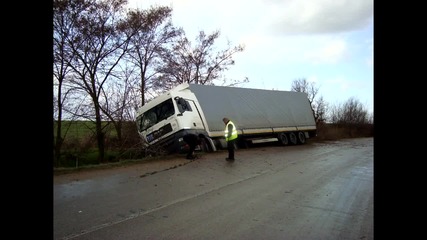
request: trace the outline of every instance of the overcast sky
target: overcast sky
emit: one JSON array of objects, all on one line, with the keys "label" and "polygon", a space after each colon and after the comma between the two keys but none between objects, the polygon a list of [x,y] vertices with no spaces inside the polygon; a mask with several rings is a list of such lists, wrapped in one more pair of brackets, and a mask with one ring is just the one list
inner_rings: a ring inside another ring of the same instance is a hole
[{"label": "overcast sky", "polygon": [[182,27],[190,41],[194,42],[200,30],[210,35],[215,30],[220,30],[220,35],[215,44],[219,49],[226,49],[220,45],[230,41],[232,47],[241,44],[245,46],[245,50],[234,55],[235,64],[225,73],[227,78],[240,79],[247,77],[250,81],[241,87],[282,90],[290,90],[293,81],[297,79],[305,79],[310,82],[314,82],[319,89],[319,93],[330,105],[341,104],[353,96],[366,106],[369,112],[373,111],[373,0],[218,0],[214,1],[192,0],[129,0],[129,7],[145,9],[153,5],[171,6],[173,24],[177,27]]}]

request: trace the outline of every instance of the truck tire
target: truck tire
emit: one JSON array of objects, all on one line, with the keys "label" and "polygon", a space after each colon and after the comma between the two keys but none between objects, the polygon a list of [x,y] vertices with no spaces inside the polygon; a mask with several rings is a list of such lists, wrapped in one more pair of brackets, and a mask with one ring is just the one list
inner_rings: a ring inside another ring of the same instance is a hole
[{"label": "truck tire", "polygon": [[243,138],[239,138],[237,145],[237,146],[241,148],[248,149],[250,147],[251,143],[251,142],[246,140]]},{"label": "truck tire", "polygon": [[297,143],[297,138],[294,132],[290,132],[292,133],[289,133],[289,140],[292,145],[296,145]]},{"label": "truck tire", "polygon": [[204,140],[206,139],[201,139],[201,148],[203,152],[213,152],[213,148],[210,143],[211,142]]},{"label": "truck tire", "polygon": [[306,138],[304,132],[298,132],[298,144],[305,144],[306,140]]},{"label": "truck tire", "polygon": [[281,145],[285,146],[289,144],[289,140],[286,134],[284,133],[279,133],[278,136],[279,141]]}]

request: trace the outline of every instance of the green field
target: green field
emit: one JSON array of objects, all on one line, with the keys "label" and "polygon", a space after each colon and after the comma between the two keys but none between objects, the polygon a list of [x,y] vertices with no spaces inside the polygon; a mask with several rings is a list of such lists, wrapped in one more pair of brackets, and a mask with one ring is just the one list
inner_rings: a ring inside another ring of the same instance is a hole
[{"label": "green field", "polygon": [[[77,167],[100,164],[98,157],[98,149],[95,130],[95,123],[90,121],[62,121],[62,132],[61,134],[64,139],[64,143],[61,147],[61,156],[59,160],[55,159],[54,164],[55,168],[68,167]],[[117,140],[117,133],[112,124],[108,124],[108,122],[103,122],[105,137],[105,162],[118,162],[126,159],[126,160],[140,156],[141,149],[135,146],[140,140],[136,130],[136,125],[132,122],[126,122],[122,130],[122,134],[125,141],[119,142]],[[56,142],[57,126],[58,124],[54,123],[54,136]]]},{"label": "green field", "polygon": [[[84,139],[88,137],[93,136],[95,133],[95,123],[90,121],[62,121],[62,137],[74,139]],[[107,126],[107,128],[105,132],[110,136],[116,136],[116,132],[114,130],[113,125],[108,123],[109,122],[103,122],[103,126]],[[54,122],[54,137],[56,137],[57,131],[57,122]]]}]

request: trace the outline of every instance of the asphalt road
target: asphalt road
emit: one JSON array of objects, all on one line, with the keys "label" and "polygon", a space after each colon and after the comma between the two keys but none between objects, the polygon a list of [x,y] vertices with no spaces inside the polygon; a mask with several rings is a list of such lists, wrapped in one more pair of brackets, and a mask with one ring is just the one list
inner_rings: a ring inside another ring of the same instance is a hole
[{"label": "asphalt road", "polygon": [[236,161],[230,163],[225,161],[226,152],[222,151],[205,155],[201,158],[154,174],[144,174],[141,169],[133,167],[125,171],[113,171],[93,177],[71,181],[54,181],[54,239],[139,239],[314,239],[319,240],[374,239],[373,186],[373,138],[359,138],[321,143],[308,143],[304,145],[280,147],[276,146],[267,146],[236,150]]}]

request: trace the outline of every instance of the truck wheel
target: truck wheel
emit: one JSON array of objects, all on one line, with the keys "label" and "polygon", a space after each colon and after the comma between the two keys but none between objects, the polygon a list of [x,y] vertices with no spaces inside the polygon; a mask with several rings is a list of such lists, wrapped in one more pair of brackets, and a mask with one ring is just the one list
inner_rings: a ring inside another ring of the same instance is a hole
[{"label": "truck wheel", "polygon": [[201,147],[203,152],[213,152],[213,149],[208,140],[207,142],[205,139],[202,139],[201,142]]},{"label": "truck wheel", "polygon": [[285,133],[279,133],[278,136],[279,141],[281,144],[281,145],[285,146],[289,144],[289,142],[288,138]]},{"label": "truck wheel", "polygon": [[290,134],[289,132],[289,140],[292,145],[296,145],[297,143],[297,138],[295,134],[296,133],[291,132]]},{"label": "truck wheel", "polygon": [[306,140],[305,134],[302,132],[298,132],[298,143],[301,144],[305,144]]}]

